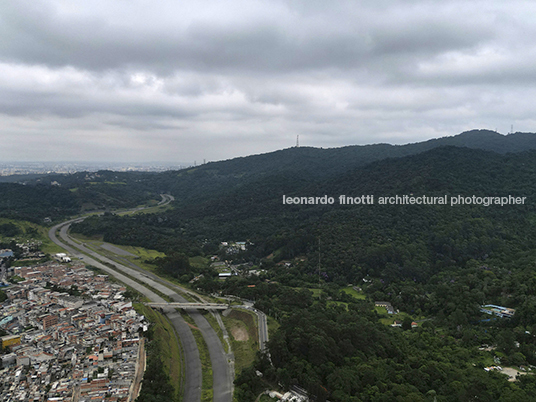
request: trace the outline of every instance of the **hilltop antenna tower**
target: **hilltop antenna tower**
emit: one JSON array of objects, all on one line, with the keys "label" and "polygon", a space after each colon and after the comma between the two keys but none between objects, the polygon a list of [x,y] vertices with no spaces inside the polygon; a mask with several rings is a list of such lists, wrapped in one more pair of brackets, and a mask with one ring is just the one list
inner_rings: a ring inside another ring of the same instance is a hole
[{"label": "hilltop antenna tower", "polygon": [[299,135],[297,135],[296,143],[296,147],[299,147]]}]

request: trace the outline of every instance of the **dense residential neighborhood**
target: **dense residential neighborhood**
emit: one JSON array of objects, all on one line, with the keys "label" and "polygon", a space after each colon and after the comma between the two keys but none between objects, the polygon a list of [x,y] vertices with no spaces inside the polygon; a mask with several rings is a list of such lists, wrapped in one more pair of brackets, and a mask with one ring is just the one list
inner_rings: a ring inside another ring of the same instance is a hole
[{"label": "dense residential neighborhood", "polygon": [[138,386],[135,380],[143,370],[144,359],[143,342],[138,334],[147,328],[144,317],[139,316],[122,294],[127,290],[124,286],[110,282],[106,275],[98,275],[81,265],[66,266],[54,262],[35,267],[14,267],[14,276],[23,280],[4,289],[8,298],[0,307],[0,327],[7,335],[2,337],[3,354],[1,360],[0,401],[129,401],[134,399]]}]

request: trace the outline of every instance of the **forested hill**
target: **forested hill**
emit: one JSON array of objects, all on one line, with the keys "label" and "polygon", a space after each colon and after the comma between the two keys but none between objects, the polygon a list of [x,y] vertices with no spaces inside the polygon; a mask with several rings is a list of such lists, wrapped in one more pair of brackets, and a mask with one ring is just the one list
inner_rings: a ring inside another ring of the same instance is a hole
[{"label": "forested hill", "polygon": [[101,171],[96,173],[80,172],[66,175],[60,174],[33,177],[23,176],[25,184],[4,182],[0,182],[0,217],[5,217],[28,220],[41,223],[46,218],[56,221],[84,212],[94,210],[122,209],[157,202],[162,198],[158,196],[161,192],[152,180],[156,173],[124,172]]},{"label": "forested hill", "polygon": [[[178,213],[184,219],[210,220],[217,223],[214,229],[206,228],[209,232],[220,231],[222,236],[231,236],[234,232],[237,236],[267,235],[273,228],[260,225],[249,227],[243,223],[257,219],[272,222],[283,219],[282,227],[303,224],[328,212],[334,214],[347,208],[338,205],[339,194],[355,197],[363,195],[385,196],[399,194],[453,195],[484,196],[510,194],[518,196],[526,196],[534,200],[535,188],[532,183],[536,182],[536,151],[505,155],[484,151],[452,147],[442,147],[424,153],[403,158],[393,158],[380,161],[326,178],[320,177],[305,179],[298,177],[292,172],[277,172],[213,196],[208,195],[194,203],[185,203]],[[336,198],[335,205],[283,205],[283,195],[290,197],[317,197],[327,195]],[[352,206],[352,210],[362,209],[362,206]]]},{"label": "forested hill", "polygon": [[101,208],[130,206],[129,201],[141,203],[163,192],[169,192],[175,196],[179,204],[202,200],[226,193],[230,190],[258,181],[270,176],[281,175],[299,181],[316,181],[337,176],[376,161],[413,155],[443,146],[455,146],[492,151],[500,154],[509,153],[516,153],[536,148],[536,133],[519,133],[503,135],[487,130],[473,130],[454,136],[435,139],[424,142],[402,145],[379,144],[336,148],[328,148],[296,147],[263,154],[210,163],[178,171],[171,171],[162,173],[124,172],[101,171],[94,173],[81,172],[73,174],[58,174],[24,179],[28,184],[39,183],[49,185],[52,181],[71,190],[81,205],[87,204],[91,207]]},{"label": "forested hill", "polygon": [[69,190],[47,185],[24,186],[20,184],[10,183],[0,183],[0,218],[4,217],[16,219],[26,220],[38,223],[42,223],[44,218],[57,219],[74,214],[78,213],[80,209],[79,205]]},{"label": "forested hill", "polygon": [[402,146],[412,148],[414,145],[420,152],[441,146],[453,146],[470,148],[491,151],[503,154],[508,153],[514,153],[532,149],[536,149],[536,134],[532,133],[514,133],[506,135],[502,135],[494,131],[486,130],[471,130],[455,136],[438,138],[424,142]]},{"label": "forested hill", "polygon": [[[173,276],[186,285],[196,277],[195,287],[213,293],[233,294],[255,301],[255,307],[279,319],[281,326],[268,343],[273,365],[263,358],[251,369],[243,370],[235,383],[239,401],[252,401],[266,386],[265,379],[287,386],[304,386],[319,402],[417,400],[465,401],[470,400],[502,401],[535,399],[536,377],[527,374],[513,385],[500,375],[482,370],[498,357],[504,366],[536,364],[536,296],[536,248],[536,150],[527,150],[535,134],[505,136],[483,131],[462,134],[456,137],[397,147],[386,145],[332,149],[295,148],[268,154],[214,163],[176,172],[138,176],[109,172],[53,178],[60,184],[42,198],[52,200],[58,195],[78,203],[95,198],[101,206],[119,206],[156,196],[159,192],[168,191],[178,199],[173,208],[153,213],[122,216],[113,214],[95,215],[72,227],[73,231],[114,243],[140,246],[165,252],[167,256],[150,261],[159,272]],[[525,197],[522,205],[380,205],[379,196],[445,197]],[[222,281],[208,263],[213,254],[246,270],[251,266],[262,271],[259,275],[237,275]],[[402,329],[387,327],[391,320],[386,313],[381,322],[371,301],[387,300],[404,315]],[[512,320],[490,320],[480,306],[488,303],[517,309]],[[334,197],[334,204],[283,205],[283,197]],[[373,205],[339,205],[339,194],[354,197],[374,195]],[[219,247],[224,241],[246,241],[247,250]],[[188,257],[205,257],[207,265],[190,263]],[[491,353],[477,350],[482,344],[497,346]],[[367,300],[358,300],[340,288],[345,288]],[[316,297],[306,288],[319,288]],[[422,320],[417,327],[412,329],[412,320]]]},{"label": "forested hill", "polygon": [[179,202],[203,199],[224,193],[233,188],[255,182],[269,176],[283,175],[290,177],[294,180],[316,181],[342,174],[376,161],[419,154],[441,146],[456,146],[491,151],[501,154],[521,152],[536,148],[536,133],[516,133],[505,136],[489,130],[473,130],[451,137],[446,137],[413,144],[401,145],[378,144],[361,146],[349,146],[338,148],[321,148],[303,147],[286,149],[269,153],[210,163],[176,172],[163,173],[154,178],[154,184],[172,193]]},{"label": "forested hill", "polygon": [[[35,178],[33,181],[25,179],[30,186],[37,184],[40,192],[52,183],[56,184],[56,189],[49,189],[45,198],[37,197],[30,213],[20,195],[32,190],[7,186],[0,183],[0,203],[7,205],[0,213],[4,216],[8,210],[11,216],[29,216],[38,211],[39,219],[49,216],[62,217],[89,210],[104,210],[131,207],[159,199],[158,193],[167,192],[176,197],[176,206],[184,210],[186,215],[210,213],[210,209],[224,209],[231,202],[239,205],[238,211],[250,200],[249,208],[257,208],[261,214],[265,205],[258,202],[270,194],[291,194],[304,188],[325,190],[327,182],[337,181],[359,168],[391,158],[398,158],[419,154],[441,146],[460,146],[491,151],[500,154],[536,149],[536,133],[517,133],[504,136],[492,131],[474,130],[454,136],[399,146],[384,144],[323,149],[307,147],[291,148],[270,153],[211,163],[183,170],[160,173],[122,172],[101,171],[94,173],[81,172],[67,175],[59,174]],[[55,209],[48,206],[55,199],[62,199]],[[270,222],[265,222],[264,229],[271,231]],[[64,202],[69,202],[69,208],[62,211]]]},{"label": "forested hill", "polygon": [[[103,233],[107,240],[118,243],[144,245],[167,251],[172,245],[198,241],[218,243],[225,240],[250,240],[255,243],[250,256],[259,259],[273,253],[276,261],[301,256],[311,256],[314,262],[319,238],[322,243],[326,278],[342,283],[350,282],[367,275],[379,276],[386,279],[401,278],[424,279],[444,268],[462,266],[470,260],[493,260],[501,264],[511,262],[514,254],[528,259],[536,239],[536,232],[534,228],[536,191],[536,151],[503,155],[487,151],[452,147],[442,147],[417,155],[380,161],[331,177],[304,180],[291,174],[275,173],[196,202],[185,202],[181,207],[163,214],[124,219],[117,217],[88,219],[76,229],[89,234]],[[396,195],[422,196],[505,196],[526,197],[524,205],[487,206],[479,205],[378,205],[378,197]],[[336,198],[334,205],[283,205],[282,195],[294,197],[327,195]],[[375,195],[375,205],[338,205],[338,195]],[[302,267],[305,275],[317,270],[316,262]]]}]

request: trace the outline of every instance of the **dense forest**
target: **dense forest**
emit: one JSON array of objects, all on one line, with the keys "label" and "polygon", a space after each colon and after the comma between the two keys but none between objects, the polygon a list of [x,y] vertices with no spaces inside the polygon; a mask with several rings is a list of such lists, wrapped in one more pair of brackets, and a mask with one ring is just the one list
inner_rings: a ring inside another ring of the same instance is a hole
[{"label": "dense forest", "polygon": [[[374,279],[360,283],[367,300],[356,299],[333,283],[309,284],[321,292],[315,296],[306,288],[293,288],[281,284],[285,278],[285,268],[276,268],[264,277],[232,278],[219,285],[224,292],[255,300],[255,306],[278,319],[282,325],[269,343],[272,366],[266,362],[266,356],[259,358],[252,370],[242,372],[237,381],[241,401],[248,401],[269,383],[282,382],[287,386],[300,385],[316,396],[334,401],[362,401],[417,400],[462,401],[475,399],[491,401],[532,400],[536,382],[531,375],[515,383],[507,382],[504,375],[484,372],[483,368],[490,365],[494,356],[503,366],[524,367],[536,364],[536,320],[534,316],[536,305],[536,273],[533,266],[518,270],[481,265],[471,260],[465,268],[438,273],[426,282]],[[402,328],[387,327],[373,307],[373,300],[389,300],[396,308],[409,314],[400,316]],[[512,319],[494,318],[480,312],[480,306],[490,301],[518,308]],[[416,328],[412,328],[413,317],[421,317]],[[264,372],[262,381],[255,374],[255,369]],[[493,344],[488,351],[479,350]]]},{"label": "dense forest", "polygon": [[69,190],[55,187],[48,185],[40,185],[28,186],[12,183],[0,183],[0,217],[17,219],[40,223],[47,217],[52,220],[62,218],[79,212],[79,206]]},{"label": "dense forest", "polygon": [[[294,296],[288,296],[289,290],[275,300],[286,313],[281,320],[281,326],[269,343],[271,365],[266,356],[259,356],[253,368],[242,372],[236,382],[239,400],[250,401],[271,381],[281,383],[286,387],[298,384],[317,397],[317,401],[387,401],[499,401],[534,400],[536,388],[536,376],[523,376],[515,383],[509,382],[502,374],[484,371],[485,355],[477,347],[487,342],[497,342],[496,354],[502,356],[510,352],[510,361],[503,357],[503,364],[526,364],[524,354],[515,347],[515,338],[527,337],[522,328],[501,327],[501,322],[495,325],[454,328],[445,327],[434,321],[424,321],[415,330],[410,327],[394,328],[381,324],[366,302],[355,300],[347,305],[329,305],[325,298],[316,301],[300,292],[294,291]],[[534,336],[526,341],[534,352]],[[264,373],[261,379],[255,373],[255,369]]]},{"label": "dense forest", "polygon": [[[494,362],[524,369],[536,364],[536,273],[535,231],[536,134],[501,135],[487,131],[473,131],[453,137],[403,146],[379,145],[333,149],[296,148],[158,174],[100,172],[42,178],[28,185],[5,184],[12,192],[0,193],[1,210],[5,217],[35,213],[37,217],[69,215],[92,209],[108,211],[72,226],[73,231],[88,236],[100,236],[109,243],[147,247],[166,253],[166,257],[150,261],[161,274],[172,276],[186,284],[202,273],[194,287],[213,293],[231,294],[255,301],[255,306],[281,323],[269,344],[270,357],[259,355],[253,367],[242,372],[236,382],[238,400],[251,402],[261,390],[275,385],[304,387],[320,401],[491,401],[536,400],[536,377],[527,375],[513,383],[497,372],[483,371]],[[525,197],[524,202],[513,205],[381,205],[378,198],[397,195],[439,197]],[[188,257],[217,255],[220,260],[258,270],[258,275],[234,276],[222,282],[213,268],[189,263]],[[154,213],[119,216],[112,211],[158,200],[161,192],[174,195],[173,208]],[[401,314],[401,329],[389,326],[373,304],[378,300],[390,302]],[[284,205],[283,197],[334,197],[333,205]],[[484,304],[495,304],[517,309],[512,319],[498,319],[480,311]],[[374,204],[339,205],[338,196],[374,196]],[[220,246],[225,241],[245,241],[248,249],[233,253]],[[344,288],[358,289],[361,298],[352,297]],[[16,228],[5,224],[0,231],[13,232]],[[41,192],[24,200],[24,193]],[[54,215],[55,202],[62,202]],[[57,186],[42,185],[53,180]]]},{"label": "dense forest", "polygon": [[[514,255],[531,255],[536,233],[533,228],[534,207],[530,200],[534,198],[534,188],[529,184],[536,181],[535,151],[506,156],[484,151],[447,147],[437,149],[415,156],[380,161],[327,180],[307,181],[292,180],[288,177],[273,176],[229,191],[226,195],[174,209],[164,213],[121,217],[111,214],[86,220],[72,228],[86,235],[103,234],[106,241],[143,246],[166,252],[177,250],[193,255],[203,252],[214,252],[215,245],[226,240],[250,240],[254,245],[239,257],[259,263],[264,257],[273,254],[275,262],[300,256],[309,256],[303,265],[302,274],[314,274],[318,268],[316,262],[320,244],[323,264],[321,269],[329,280],[342,284],[355,281],[369,275],[389,280],[401,278],[423,280],[442,270],[463,266],[470,260],[508,264]],[[377,197],[408,194],[434,196],[504,196],[527,197],[525,204],[500,206],[466,205],[313,205],[283,205],[281,197],[285,196],[319,196],[327,194],[337,199],[342,193],[352,196],[372,194]]]},{"label": "dense forest", "polygon": [[[250,240],[249,250],[234,255],[219,255],[236,263],[249,262],[265,270],[260,276],[235,277],[223,282],[208,270],[195,287],[254,300],[256,307],[279,319],[281,326],[269,344],[272,365],[261,355],[253,368],[243,371],[237,380],[238,400],[249,401],[269,384],[300,385],[320,400],[343,401],[441,401],[478,400],[496,401],[531,400],[536,389],[535,377],[527,376],[512,384],[502,374],[483,371],[491,356],[504,365],[527,367],[536,363],[535,317],[536,295],[534,208],[536,160],[534,151],[503,155],[495,152],[443,146],[414,156],[385,159],[330,176],[310,178],[294,171],[262,175],[211,196],[206,194],[196,202],[179,201],[180,207],[161,214],[120,217],[112,215],[87,220],[73,229],[89,235],[102,234],[107,241],[153,247],[169,253],[172,249],[192,255],[217,253],[219,242],[227,240]],[[283,205],[282,196],[334,196],[383,196],[406,195],[486,197],[509,196],[526,197],[526,203],[515,205],[351,205]],[[373,300],[386,300],[405,313],[402,329],[385,326],[374,311]],[[499,304],[517,309],[513,319],[491,319],[479,310],[482,304]],[[361,289],[367,301],[355,300],[339,290],[350,282]],[[200,271],[182,269],[180,277],[186,282]],[[413,317],[426,317],[415,329],[411,327]],[[306,288],[321,289],[320,297],[314,298]],[[479,352],[481,345],[493,345],[493,352]],[[255,374],[255,369],[265,373],[262,379]]]},{"label": "dense forest", "polygon": [[68,175],[60,175],[40,176],[32,180],[26,180],[22,183],[6,183],[0,182],[0,217],[19,219],[40,223],[46,218],[51,221],[57,221],[83,212],[98,210],[103,211],[135,207],[152,201],[156,203],[160,199],[159,192],[151,183],[151,178],[155,174],[147,173],[122,173],[106,171],[95,173],[76,173]]}]

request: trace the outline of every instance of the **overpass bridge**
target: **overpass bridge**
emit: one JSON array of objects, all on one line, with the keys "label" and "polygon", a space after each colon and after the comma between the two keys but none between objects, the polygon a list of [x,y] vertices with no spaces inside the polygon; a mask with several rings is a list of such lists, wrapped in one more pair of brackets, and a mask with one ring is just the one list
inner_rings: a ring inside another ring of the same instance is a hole
[{"label": "overpass bridge", "polygon": [[145,303],[145,305],[152,307],[160,308],[164,308],[168,307],[172,308],[189,309],[193,309],[216,310],[225,310],[229,308],[229,305],[225,304],[211,303],[188,303],[170,302],[168,303]]}]

